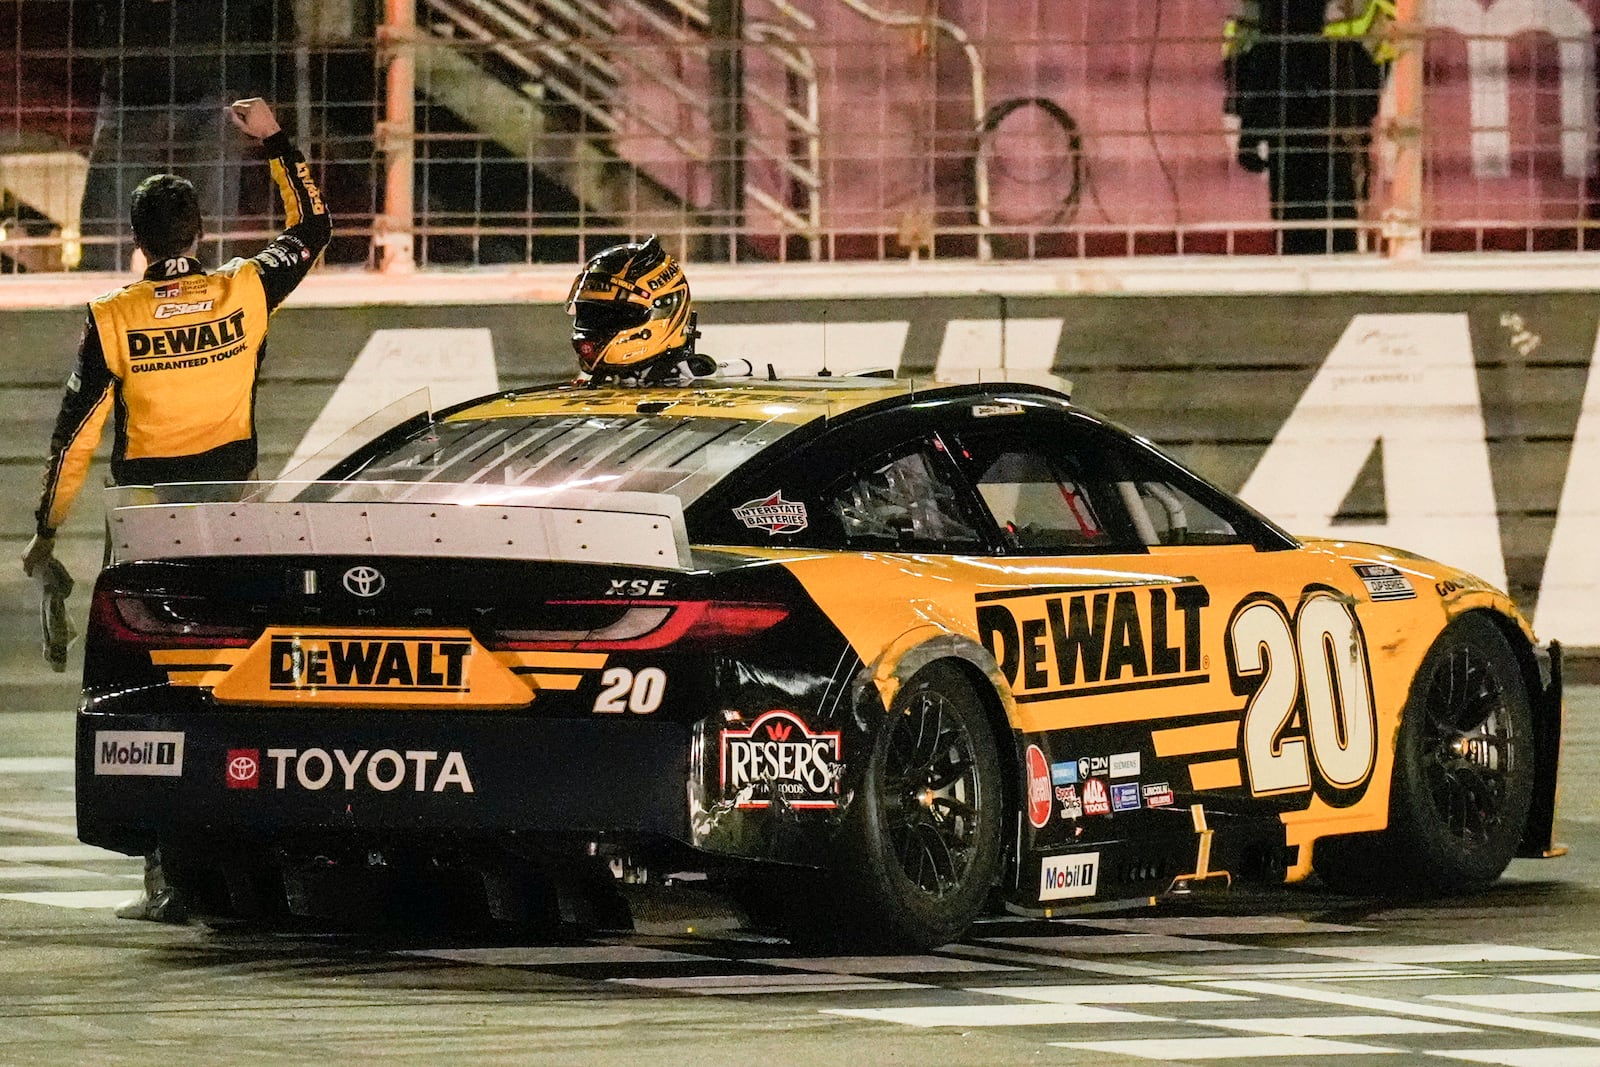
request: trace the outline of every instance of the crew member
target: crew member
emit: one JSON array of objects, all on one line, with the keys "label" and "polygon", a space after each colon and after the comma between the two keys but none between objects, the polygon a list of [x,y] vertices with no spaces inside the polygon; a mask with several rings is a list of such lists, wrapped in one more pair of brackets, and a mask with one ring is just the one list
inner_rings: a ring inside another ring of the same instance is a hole
[{"label": "crew member", "polygon": [[576,278],[565,307],[574,318],[572,341],[583,374],[591,386],[609,382],[628,385],[682,384],[717,372],[716,362],[694,352],[698,333],[687,280],[680,264],[651,236],[645,242],[616,245],[593,256]]},{"label": "crew member", "polygon": [[[330,239],[331,221],[305,160],[282,132],[270,106],[258,97],[233,103],[227,111],[238,129],[262,142],[287,216],[287,229],[252,259],[237,258],[208,273],[194,256],[203,225],[193,184],[171,174],[152,175],[134,189],[130,206],[133,236],[150,265],[140,280],[91,302],[77,357],[51,440],[34,535],[22,559],[25,574],[54,565],[54,537],[83,485],[108,412],[116,411],[111,477],[118,484],[244,481],[253,478],[257,462],[255,395],[270,316],[316,263]],[[161,878],[158,858],[147,862],[145,898],[118,911],[127,917],[183,921],[183,903]]]},{"label": "crew member", "polygon": [[[1229,23],[1225,46],[1230,79],[1230,108],[1241,119],[1238,160],[1246,170],[1268,172],[1274,219],[1291,222],[1347,223],[1315,228],[1285,228],[1280,248],[1285,254],[1356,251],[1358,243],[1354,225],[1365,193],[1370,128],[1379,106],[1387,44],[1379,35],[1393,6],[1386,0],[1371,0],[1358,16],[1330,19],[1324,0],[1260,0],[1258,18]],[[1339,5],[1336,14],[1344,14],[1348,5]]]}]

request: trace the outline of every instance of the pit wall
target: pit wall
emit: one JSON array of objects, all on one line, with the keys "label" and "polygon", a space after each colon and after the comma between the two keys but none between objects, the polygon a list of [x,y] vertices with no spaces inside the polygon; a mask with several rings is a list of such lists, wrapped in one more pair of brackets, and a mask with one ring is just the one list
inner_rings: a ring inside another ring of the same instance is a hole
[{"label": "pit wall", "polygon": [[[704,352],[722,361],[790,375],[882,369],[957,380],[1000,377],[1072,383],[1073,399],[1142,433],[1293,531],[1396,544],[1457,564],[1513,591],[1543,637],[1586,648],[1600,642],[1600,484],[1599,257],[1485,257],[1410,268],[1354,262],[1252,266],[1203,262],[1083,267],[914,265],[895,268],[693,270]],[[569,378],[574,369],[562,299],[571,275],[555,271],[488,275],[315,275],[274,319],[258,395],[263,476],[277,475],[383,404],[428,387],[436,407],[485,392]],[[72,277],[0,285],[0,412],[0,491],[11,503],[0,519],[0,553],[14,561],[30,533],[42,458],[84,318],[81,301],[120,279]],[[37,666],[37,599],[13,564],[0,564],[0,705],[59,698],[61,678]],[[103,541],[101,505],[88,493],[64,528],[60,554],[83,583],[73,603],[80,629]]]}]

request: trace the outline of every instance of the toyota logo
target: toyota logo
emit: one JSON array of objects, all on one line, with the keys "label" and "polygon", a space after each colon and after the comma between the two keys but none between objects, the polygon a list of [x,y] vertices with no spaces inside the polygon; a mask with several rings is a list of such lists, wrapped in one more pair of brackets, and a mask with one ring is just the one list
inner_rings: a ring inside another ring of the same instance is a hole
[{"label": "toyota logo", "polygon": [[346,571],[342,579],[344,587],[353,595],[361,597],[372,597],[377,595],[384,589],[385,579],[379,571],[369,566],[357,566]]},{"label": "toyota logo", "polygon": [[228,777],[236,781],[244,781],[254,778],[257,773],[257,761],[248,756],[237,756],[229,761],[227,769]]}]

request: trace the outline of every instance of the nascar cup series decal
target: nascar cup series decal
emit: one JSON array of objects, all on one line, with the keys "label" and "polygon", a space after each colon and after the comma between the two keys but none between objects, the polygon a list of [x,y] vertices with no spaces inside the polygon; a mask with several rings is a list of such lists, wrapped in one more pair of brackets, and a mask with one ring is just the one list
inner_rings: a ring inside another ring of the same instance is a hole
[{"label": "nascar cup series decal", "polygon": [[1182,586],[1078,593],[994,592],[977,594],[976,621],[981,640],[1000,667],[1018,703],[1136,690],[1207,683],[1209,676],[1201,649],[1201,611],[1211,603],[1208,591],[1198,584]]},{"label": "nascar cup series decal", "polygon": [[775,803],[797,809],[830,809],[838,807],[841,750],[840,731],[811,731],[803,721],[788,711],[776,710],[762,714],[746,728],[726,728],[721,735],[720,777],[722,794],[734,798],[735,807],[743,809],[767,808]]},{"label": "nascar cup series decal", "polygon": [[396,629],[300,631],[273,627],[263,634],[214,689],[214,698],[223,703],[285,704],[330,703],[384,707],[430,706],[519,707],[533,700],[533,690],[479,646],[467,630],[444,630],[424,632]]},{"label": "nascar cup series decal", "polygon": [[1352,568],[1366,587],[1371,601],[1378,602],[1414,599],[1417,595],[1410,581],[1399,569],[1383,564],[1356,564]]},{"label": "nascar cup series decal", "polygon": [[765,530],[771,535],[796,532],[807,528],[807,512],[804,502],[784,501],[780,490],[765,498],[752,500],[734,508],[732,513],[748,528]]}]

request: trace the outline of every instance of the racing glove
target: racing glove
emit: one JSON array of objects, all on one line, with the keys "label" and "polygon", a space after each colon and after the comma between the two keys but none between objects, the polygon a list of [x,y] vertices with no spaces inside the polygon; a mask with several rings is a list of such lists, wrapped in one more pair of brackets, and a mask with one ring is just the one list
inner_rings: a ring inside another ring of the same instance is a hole
[{"label": "racing glove", "polygon": [[65,671],[68,647],[76,633],[66,609],[66,601],[74,586],[74,581],[62,563],[52,556],[34,570],[34,580],[40,586],[42,647],[43,656],[53,671],[60,673]]},{"label": "racing glove", "polygon": [[68,646],[76,634],[66,610],[66,600],[75,584],[66,568],[53,556],[55,537],[37,533],[27,546],[22,561],[24,573],[33,578],[40,590],[42,649],[45,660],[56,673],[64,672]]},{"label": "racing glove", "polygon": [[33,577],[37,569],[53,557],[55,544],[54,533],[36,533],[27,546],[21,561],[25,576]]}]

